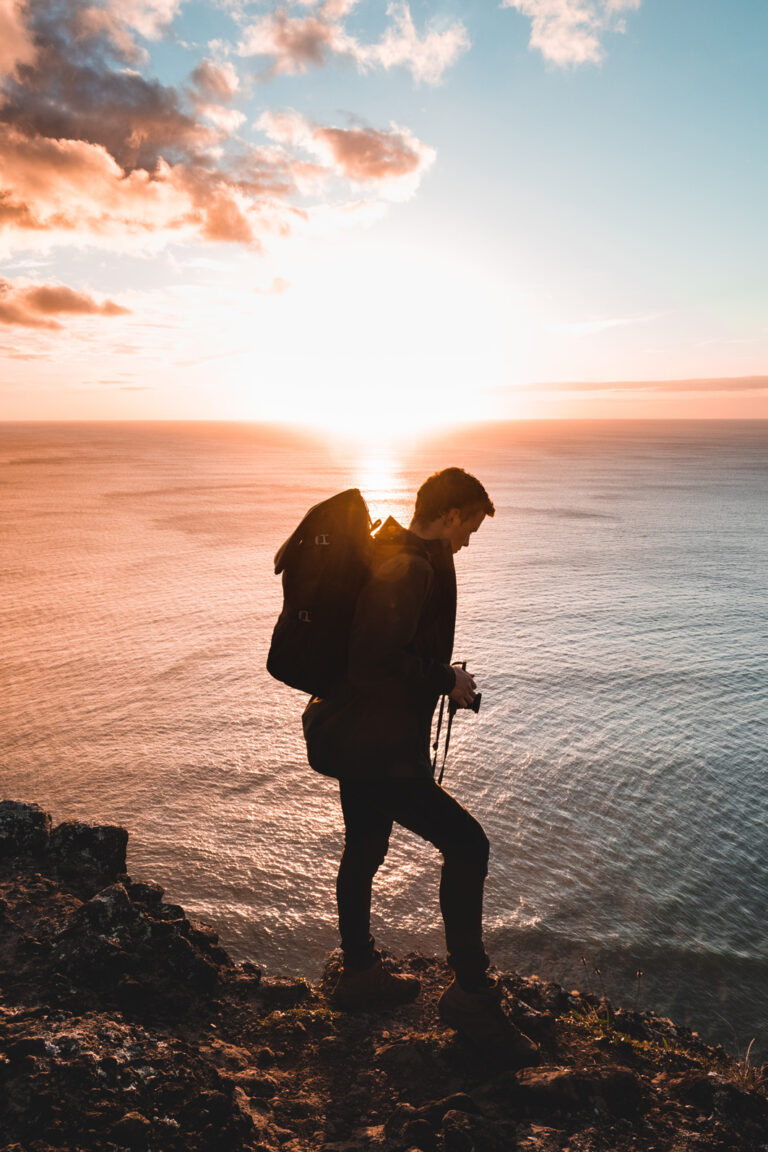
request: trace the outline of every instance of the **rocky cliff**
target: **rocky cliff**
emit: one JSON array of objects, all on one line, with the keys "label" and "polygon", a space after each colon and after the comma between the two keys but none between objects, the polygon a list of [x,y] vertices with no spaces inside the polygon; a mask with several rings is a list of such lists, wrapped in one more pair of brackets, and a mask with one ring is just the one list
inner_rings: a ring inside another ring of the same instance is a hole
[{"label": "rocky cliff", "polygon": [[72,1152],[95,1149],[153,1152],[277,1152],[378,1152],[657,1152],[716,1149],[726,1152],[764,1152],[768,1146],[768,1104],[764,1071],[738,1063],[688,1030],[648,1012],[615,1009],[608,1003],[532,976],[502,974],[509,1013],[541,1046],[541,1065],[516,1073],[472,1049],[437,1021],[435,1002],[449,975],[441,961],[412,954],[400,966],[420,976],[423,990],[416,1004],[385,1015],[337,1013],[326,998],[339,958],[331,957],[321,982],[263,978],[255,964],[233,964],[211,928],[188,917],[180,906],[165,902],[159,885],[126,875],[127,832],[120,827],[59,823],[34,804],[0,802],[0,1147],[7,1152]]}]

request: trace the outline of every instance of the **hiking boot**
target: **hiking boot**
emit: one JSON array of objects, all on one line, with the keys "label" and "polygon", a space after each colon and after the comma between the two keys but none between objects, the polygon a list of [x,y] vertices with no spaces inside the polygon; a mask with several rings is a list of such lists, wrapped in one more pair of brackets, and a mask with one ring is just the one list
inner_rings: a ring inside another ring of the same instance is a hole
[{"label": "hiking boot", "polygon": [[391,972],[383,966],[381,959],[377,958],[371,966],[363,970],[343,968],[330,995],[330,1000],[335,1007],[348,1010],[381,1010],[409,1003],[415,999],[420,990],[420,981],[416,977],[396,974]]},{"label": "hiking boot", "polygon": [[496,982],[476,992],[466,992],[455,978],[450,986],[442,993],[438,1005],[440,1019],[479,1048],[504,1060],[517,1069],[538,1063],[540,1058],[537,1046],[513,1025],[504,1012],[502,1005],[502,989]]}]

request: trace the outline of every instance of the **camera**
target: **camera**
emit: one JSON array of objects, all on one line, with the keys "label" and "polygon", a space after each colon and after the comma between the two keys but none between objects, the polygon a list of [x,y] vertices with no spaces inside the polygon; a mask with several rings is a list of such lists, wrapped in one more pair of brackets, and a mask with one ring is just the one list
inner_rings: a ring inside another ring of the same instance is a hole
[{"label": "camera", "polygon": [[[477,714],[479,713],[482,696],[479,692],[475,694],[472,704],[466,705],[460,705],[450,699],[449,704],[449,711],[453,714],[459,710],[470,710]],[[465,672],[467,661],[456,662]]]}]

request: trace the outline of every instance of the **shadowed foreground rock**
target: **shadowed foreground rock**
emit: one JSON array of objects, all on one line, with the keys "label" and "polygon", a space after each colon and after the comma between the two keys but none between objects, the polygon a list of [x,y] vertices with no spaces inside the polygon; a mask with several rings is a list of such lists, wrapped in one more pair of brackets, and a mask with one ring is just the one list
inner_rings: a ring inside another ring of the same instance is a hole
[{"label": "shadowed foreground rock", "polygon": [[263,979],[256,965],[233,965],[212,929],[187,917],[181,907],[165,902],[159,885],[132,880],[125,872],[126,830],[69,823],[53,828],[50,817],[35,805],[0,802],[0,1146],[6,1152],[72,1152],[89,1149],[188,1152],[213,1150],[363,1152],[567,1152],[764,1152],[768,1147],[768,1104],[762,1072],[739,1065],[686,1029],[646,1012],[613,1011],[609,1004],[533,977],[503,976],[511,1015],[541,1046],[541,1065],[514,1073],[468,1047],[437,1022],[436,1000],[449,975],[442,963],[415,954],[405,958],[402,967],[421,976],[423,993],[415,1004],[387,1015],[343,1015],[331,1009],[325,996],[339,961],[334,955],[317,987],[297,978]]}]

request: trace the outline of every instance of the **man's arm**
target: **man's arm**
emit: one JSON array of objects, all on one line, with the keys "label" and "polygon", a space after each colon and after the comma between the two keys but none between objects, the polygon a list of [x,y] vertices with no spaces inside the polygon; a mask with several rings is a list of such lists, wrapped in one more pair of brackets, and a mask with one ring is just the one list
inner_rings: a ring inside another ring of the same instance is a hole
[{"label": "man's arm", "polygon": [[434,579],[434,573],[428,561],[420,557],[401,553],[381,566],[362,591],[357,604],[350,642],[349,675],[352,682],[369,690],[377,688],[387,681],[396,680],[417,688],[424,688],[439,694],[453,692],[457,681],[457,669],[434,658],[420,656],[409,649],[414,637]]}]

